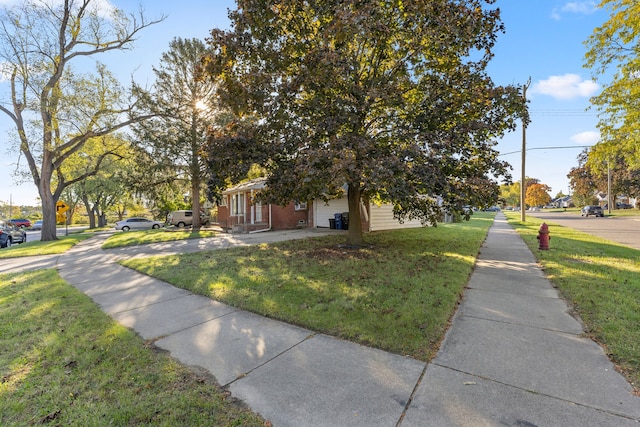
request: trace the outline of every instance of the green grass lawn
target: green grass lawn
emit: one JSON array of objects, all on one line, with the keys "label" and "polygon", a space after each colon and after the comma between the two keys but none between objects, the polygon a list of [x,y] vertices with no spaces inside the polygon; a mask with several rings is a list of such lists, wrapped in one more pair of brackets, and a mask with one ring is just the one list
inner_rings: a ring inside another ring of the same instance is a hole
[{"label": "green grass lawn", "polygon": [[60,237],[54,241],[48,241],[44,242],[40,241],[34,241],[13,245],[9,248],[0,249],[0,259],[31,256],[40,255],[49,255],[62,254],[79,242],[94,235],[91,233],[76,233]]},{"label": "green grass lawn", "polygon": [[[476,212],[471,221],[428,228],[378,232],[365,235],[370,246],[356,251],[343,246],[344,234],[264,245],[171,256],[128,260],[124,264],[184,288],[231,305],[331,335],[427,361],[433,358],[471,273],[479,249],[493,220],[493,214]],[[260,419],[224,400],[224,394],[204,378],[180,367],[99,312],[90,300],[63,283],[52,270],[0,277],[0,425],[19,425],[51,422],[57,425],[104,425],[106,420],[115,424],[202,425],[260,425]],[[608,354],[637,388],[640,382],[640,252],[578,231],[551,224],[551,251],[539,251],[536,236],[541,220],[528,216],[525,224],[519,222],[519,213],[505,214],[538,258],[547,275],[583,321],[589,335],[604,346]],[[166,235],[189,237],[190,231],[168,232],[115,233],[114,237],[125,239],[111,244],[148,243]]]},{"label": "green grass lawn", "polygon": [[[198,231],[193,231],[189,229],[162,229],[158,230],[118,232],[109,237],[103,246],[104,249],[145,244],[191,239],[213,237],[217,234],[213,231],[202,230]],[[65,252],[76,244],[83,240],[94,236],[96,232],[104,230],[102,229],[95,229],[93,230],[88,230],[78,233],[71,233],[67,236],[59,236],[58,240],[45,242],[37,241],[28,242],[14,245],[10,248],[3,248],[0,252],[0,259],[41,255],[50,255],[61,254]]]},{"label": "green grass lawn", "polygon": [[433,357],[470,275],[480,247],[493,220],[493,213],[477,213],[470,222],[439,225],[436,229],[432,227],[372,233],[365,237],[371,247],[355,250],[340,246],[346,237],[337,235],[265,245],[180,255],[127,260],[123,264],[191,291],[254,312],[323,333],[427,361]]},{"label": "green grass lawn", "polygon": [[507,217],[511,225],[515,227],[536,256],[547,276],[559,290],[583,321],[588,334],[603,346],[610,357],[635,387],[640,388],[640,251],[578,231],[551,223],[547,223],[550,229],[550,250],[544,251],[538,250],[537,232],[543,220],[529,216],[525,223],[521,223],[519,213],[508,213]]},{"label": "green grass lawn", "polygon": [[102,247],[105,249],[128,246],[133,246],[143,244],[155,243],[173,241],[188,239],[192,239],[213,237],[217,234],[213,231],[200,230],[195,232],[189,229],[158,229],[155,230],[118,232],[109,237]]},{"label": "green grass lawn", "polygon": [[121,326],[107,316],[86,296],[65,283],[54,270],[41,270],[27,273],[0,275],[0,426],[46,425],[65,426],[146,425],[167,426],[263,426],[264,420],[233,402],[225,391],[218,388],[209,374],[188,370],[164,353],[154,350],[152,344],[143,342],[135,333]]}]

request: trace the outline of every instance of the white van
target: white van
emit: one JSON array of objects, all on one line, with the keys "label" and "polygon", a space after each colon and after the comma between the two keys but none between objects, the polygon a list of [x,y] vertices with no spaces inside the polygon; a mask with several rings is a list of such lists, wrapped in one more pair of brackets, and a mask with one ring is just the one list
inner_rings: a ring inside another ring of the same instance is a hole
[{"label": "white van", "polygon": [[[174,225],[180,227],[191,226],[193,223],[193,214],[192,210],[177,210],[179,211],[174,211],[168,214],[167,219],[167,224]],[[209,223],[209,217],[202,213],[200,217],[202,226]]]}]

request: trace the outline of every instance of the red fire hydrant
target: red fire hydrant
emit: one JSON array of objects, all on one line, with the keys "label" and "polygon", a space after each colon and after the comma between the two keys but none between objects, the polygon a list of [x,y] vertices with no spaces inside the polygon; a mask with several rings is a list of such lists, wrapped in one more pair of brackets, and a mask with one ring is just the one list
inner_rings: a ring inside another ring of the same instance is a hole
[{"label": "red fire hydrant", "polygon": [[537,238],[539,241],[539,249],[542,250],[549,250],[549,243],[550,237],[548,227],[546,223],[544,223],[540,226]]}]

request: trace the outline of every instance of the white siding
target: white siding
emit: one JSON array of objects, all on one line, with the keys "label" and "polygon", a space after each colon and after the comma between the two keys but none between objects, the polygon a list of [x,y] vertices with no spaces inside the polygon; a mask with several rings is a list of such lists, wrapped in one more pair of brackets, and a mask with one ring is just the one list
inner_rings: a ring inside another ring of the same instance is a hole
[{"label": "white siding", "polygon": [[405,220],[403,224],[393,217],[393,206],[390,204],[384,204],[379,206],[371,203],[370,208],[370,231],[375,231],[395,229],[423,227],[419,220]]},{"label": "white siding", "polygon": [[316,199],[313,204],[314,208],[314,222],[316,227],[329,228],[329,218],[333,219],[335,213],[339,213],[348,212],[348,202],[347,198],[331,199],[326,206],[325,202],[319,199]]},{"label": "white siding", "polygon": [[[369,231],[375,231],[395,229],[421,227],[422,225],[419,220],[406,221],[402,224],[397,220],[393,218],[393,207],[390,203],[379,206],[372,204],[370,206]],[[331,200],[327,206],[323,201],[318,199],[314,201],[314,220],[317,227],[329,228],[329,218],[334,218],[334,213],[339,213],[348,212],[348,201],[346,197],[344,198]]]}]

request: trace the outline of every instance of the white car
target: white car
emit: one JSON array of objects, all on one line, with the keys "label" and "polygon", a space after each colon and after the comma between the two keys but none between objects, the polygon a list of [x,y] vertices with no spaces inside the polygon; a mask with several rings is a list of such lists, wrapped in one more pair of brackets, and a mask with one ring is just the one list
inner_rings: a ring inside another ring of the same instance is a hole
[{"label": "white car", "polygon": [[165,225],[161,222],[140,217],[133,217],[115,223],[115,229],[124,231],[135,230],[139,230],[158,229]]}]

